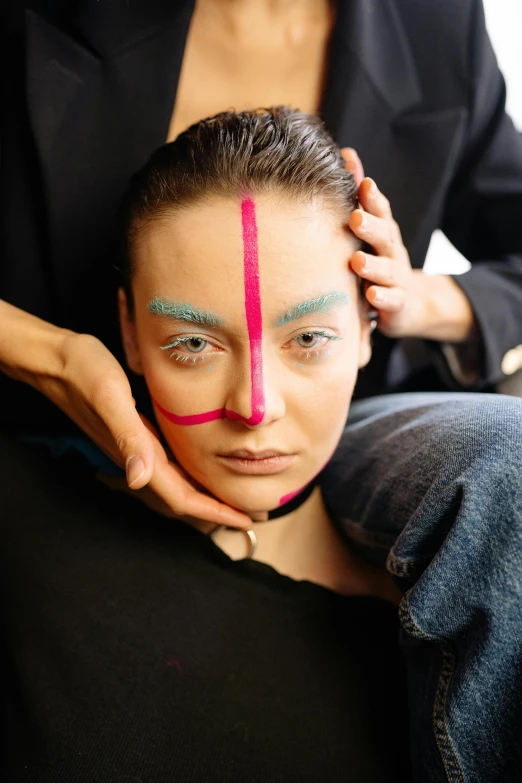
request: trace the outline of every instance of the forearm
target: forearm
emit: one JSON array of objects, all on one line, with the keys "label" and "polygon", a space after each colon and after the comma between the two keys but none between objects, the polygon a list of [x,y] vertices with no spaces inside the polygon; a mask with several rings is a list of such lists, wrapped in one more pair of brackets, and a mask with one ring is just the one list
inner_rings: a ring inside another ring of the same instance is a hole
[{"label": "forearm", "polygon": [[66,338],[71,332],[53,325],[0,299],[0,370],[13,378],[30,384],[38,389],[40,379],[44,377],[58,377],[62,368],[62,348]]},{"label": "forearm", "polygon": [[440,342],[463,343],[478,342],[479,332],[475,317],[470,302],[464,293],[451,277],[446,275],[426,275],[420,270],[414,270],[419,295],[419,299],[422,303],[419,327],[415,336],[422,338]]}]

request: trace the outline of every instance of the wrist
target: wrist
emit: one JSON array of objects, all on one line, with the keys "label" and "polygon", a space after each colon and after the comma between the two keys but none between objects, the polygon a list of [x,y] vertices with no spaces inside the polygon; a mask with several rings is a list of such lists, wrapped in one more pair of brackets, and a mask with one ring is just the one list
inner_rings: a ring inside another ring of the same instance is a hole
[{"label": "wrist", "polygon": [[415,336],[439,342],[461,343],[474,341],[478,339],[478,330],[471,304],[464,293],[451,277],[447,275],[427,275],[420,270],[413,270],[416,280],[416,285],[420,290],[419,298],[422,303],[418,328]]},{"label": "wrist", "polygon": [[0,342],[2,346],[0,356],[0,369],[14,379],[27,383],[40,390],[46,379],[58,379],[63,369],[63,348],[67,339],[74,333],[45,321],[5,302],[0,302]]}]

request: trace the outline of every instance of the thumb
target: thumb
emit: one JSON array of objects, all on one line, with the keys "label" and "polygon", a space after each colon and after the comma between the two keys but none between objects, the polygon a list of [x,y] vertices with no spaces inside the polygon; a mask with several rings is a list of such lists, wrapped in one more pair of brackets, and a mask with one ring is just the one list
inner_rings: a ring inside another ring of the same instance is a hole
[{"label": "thumb", "polygon": [[116,453],[116,460],[120,465],[125,467],[128,486],[133,489],[140,489],[150,481],[155,465],[155,458],[153,436],[141,419],[135,408],[131,393],[123,395],[118,394],[110,399],[110,394],[106,397],[105,401],[103,418],[113,440]]},{"label": "thumb", "polygon": [[128,420],[115,438],[116,445],[121,455],[122,461],[125,466],[127,482],[129,488],[136,490],[145,486],[150,480],[154,470],[155,456],[151,435],[142,422],[135,409],[133,417]]}]

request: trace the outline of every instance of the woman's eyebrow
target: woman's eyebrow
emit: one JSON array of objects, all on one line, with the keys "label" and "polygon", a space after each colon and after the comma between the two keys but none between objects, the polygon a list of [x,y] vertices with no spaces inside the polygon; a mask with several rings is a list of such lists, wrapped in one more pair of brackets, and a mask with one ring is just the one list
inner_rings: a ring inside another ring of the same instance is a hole
[{"label": "woman's eyebrow", "polygon": [[273,326],[280,327],[292,321],[297,320],[314,313],[325,313],[330,312],[333,308],[342,304],[349,304],[350,298],[347,293],[338,291],[327,294],[308,300],[304,301],[289,308],[273,322]]},{"label": "woman's eyebrow", "polygon": [[224,318],[210,311],[203,311],[188,303],[178,302],[170,300],[165,300],[155,296],[148,304],[147,308],[150,313],[169,317],[178,320],[203,326],[216,327],[222,326],[225,322]]}]

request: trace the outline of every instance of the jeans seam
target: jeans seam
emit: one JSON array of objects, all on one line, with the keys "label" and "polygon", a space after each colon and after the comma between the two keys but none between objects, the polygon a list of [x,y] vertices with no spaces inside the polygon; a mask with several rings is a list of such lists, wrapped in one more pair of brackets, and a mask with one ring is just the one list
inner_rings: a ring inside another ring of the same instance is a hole
[{"label": "jeans seam", "polygon": [[431,637],[419,629],[411,615],[408,603],[408,597],[406,593],[401,602],[399,608],[399,617],[406,632],[423,640],[435,642],[439,645],[442,656],[442,664],[435,694],[433,710],[433,727],[436,741],[442,759],[449,783],[466,783],[457,758],[456,753],[446,727],[444,717],[448,688],[454,671],[455,661],[455,655],[449,642]]},{"label": "jeans seam", "polygon": [[433,555],[427,555],[419,558],[413,561],[408,561],[398,557],[390,550],[387,560],[386,567],[397,576],[409,577],[416,573],[423,566],[429,563],[433,559]]}]

